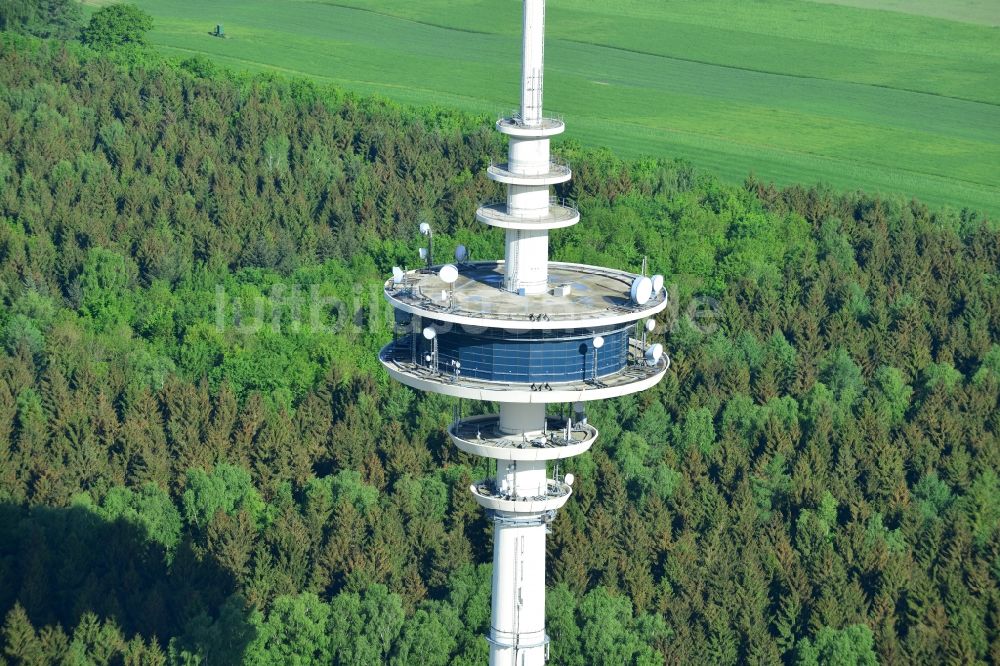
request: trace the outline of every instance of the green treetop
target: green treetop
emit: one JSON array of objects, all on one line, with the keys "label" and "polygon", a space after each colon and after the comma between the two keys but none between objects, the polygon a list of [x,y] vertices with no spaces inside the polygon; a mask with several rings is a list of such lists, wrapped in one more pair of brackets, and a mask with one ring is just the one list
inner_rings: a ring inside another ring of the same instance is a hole
[{"label": "green treetop", "polygon": [[144,45],[146,41],[146,34],[153,26],[152,17],[134,5],[128,4],[115,4],[102,8],[93,14],[90,21],[81,32],[81,40],[86,44],[98,50],[108,50],[127,45]]}]

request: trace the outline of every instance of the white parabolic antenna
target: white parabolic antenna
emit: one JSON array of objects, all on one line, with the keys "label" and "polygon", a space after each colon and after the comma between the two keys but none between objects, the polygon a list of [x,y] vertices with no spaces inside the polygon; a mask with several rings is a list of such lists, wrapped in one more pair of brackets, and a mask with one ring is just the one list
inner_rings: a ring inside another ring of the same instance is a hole
[{"label": "white parabolic antenna", "polygon": [[656,323],[654,319],[648,319],[645,324],[645,330],[650,333],[654,331],[656,326]]},{"label": "white parabolic antenna", "polygon": [[575,476],[571,473],[567,473],[564,477],[564,481],[568,486],[572,486],[575,480]]},{"label": "white parabolic antenna", "polygon": [[392,269],[393,279],[394,284],[398,284],[402,282],[404,278],[404,271],[398,266],[394,266]]},{"label": "white parabolic antenna", "polygon": [[457,261],[461,262],[465,261],[468,257],[468,252],[467,247],[461,244],[456,247],[455,253],[455,257]]},{"label": "white parabolic antenna", "polygon": [[663,355],[663,348],[662,344],[657,343],[650,346],[645,353],[645,359],[648,365],[654,366],[659,362]]},{"label": "white parabolic antenna", "polygon": [[459,272],[456,266],[452,264],[446,264],[440,268],[438,274],[440,279],[447,284],[453,284],[458,278]]},{"label": "white parabolic antenna", "polygon": [[594,338],[593,343],[594,348],[597,349],[602,348],[605,342],[603,336],[598,336]]},{"label": "white parabolic antenna", "polygon": [[419,230],[421,234],[426,235],[430,233],[431,229],[429,224],[425,222],[421,222],[419,226]]},{"label": "white parabolic antenna", "polygon": [[423,336],[428,340],[433,340],[437,334],[436,329],[432,326],[428,326],[423,329]]},{"label": "white parabolic antenna", "polygon": [[648,302],[653,292],[653,284],[650,278],[643,276],[639,276],[633,281],[630,294],[631,300],[638,305],[643,305]]},{"label": "white parabolic antenna", "polygon": [[664,286],[664,276],[661,274],[657,274],[652,276],[652,283],[653,293],[658,294]]}]

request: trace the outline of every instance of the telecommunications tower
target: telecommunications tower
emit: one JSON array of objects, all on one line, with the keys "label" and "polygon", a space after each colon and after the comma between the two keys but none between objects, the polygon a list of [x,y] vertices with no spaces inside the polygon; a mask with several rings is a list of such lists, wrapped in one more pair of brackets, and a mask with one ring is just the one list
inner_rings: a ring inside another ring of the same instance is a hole
[{"label": "telecommunications tower", "polygon": [[419,229],[431,242],[420,253],[426,267],[408,271],[396,268],[385,286],[385,295],[395,312],[394,341],[380,351],[380,361],[393,378],[415,389],[498,404],[497,413],[463,418],[460,409],[448,435],[460,450],[489,459],[489,477],[473,484],[469,490],[495,523],[491,626],[488,633],[491,666],[534,666],[546,663],[549,639],[545,631],[545,540],[549,524],[571,495],[572,474],[559,474],[559,460],[587,452],[599,435],[587,422],[582,403],[643,391],[660,381],[670,364],[660,344],[647,344],[647,334],[654,330],[653,316],[667,306],[662,275],[648,277],[608,268],[548,261],[548,231],[576,224],[581,219],[575,204],[550,197],[550,186],[570,180],[570,166],[550,157],[550,138],[564,131],[563,121],[542,114],[545,0],[523,0],[523,50],[520,111],[496,121],[497,130],[509,137],[509,161],[489,166],[486,177],[506,185],[506,199],[481,206],[475,215],[481,223],[504,230],[507,246],[504,261],[471,261],[460,245],[453,264],[433,265],[432,229],[424,222]]}]

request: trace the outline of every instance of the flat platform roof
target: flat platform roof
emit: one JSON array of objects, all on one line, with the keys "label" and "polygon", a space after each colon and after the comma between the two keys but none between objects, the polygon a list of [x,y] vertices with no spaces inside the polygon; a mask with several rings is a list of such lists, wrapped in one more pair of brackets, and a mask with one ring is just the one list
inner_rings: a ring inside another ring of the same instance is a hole
[{"label": "flat platform roof", "polygon": [[[406,312],[444,321],[481,326],[497,325],[508,328],[539,329],[584,328],[630,322],[654,315],[666,308],[667,294],[664,288],[641,307],[630,300],[630,288],[637,274],[581,264],[548,262],[549,291],[541,294],[519,295],[503,289],[504,261],[461,263],[457,280],[451,288],[438,277],[438,267],[408,271],[398,285],[390,278],[385,284],[386,297],[393,306]],[[555,295],[551,290],[562,286],[568,288],[568,295]]]}]

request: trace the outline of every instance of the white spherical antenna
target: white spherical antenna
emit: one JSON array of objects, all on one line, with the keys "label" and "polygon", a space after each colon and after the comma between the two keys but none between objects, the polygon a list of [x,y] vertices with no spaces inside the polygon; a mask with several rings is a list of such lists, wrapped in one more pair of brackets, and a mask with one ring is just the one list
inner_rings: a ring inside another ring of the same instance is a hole
[{"label": "white spherical antenna", "polygon": [[430,225],[426,222],[422,222],[419,226],[419,230],[422,235],[429,235],[431,231]]},{"label": "white spherical antenna", "polygon": [[645,330],[651,334],[655,329],[656,323],[654,319],[648,319],[645,324]]},{"label": "white spherical antenna", "polygon": [[664,285],[664,276],[661,274],[657,274],[652,276],[652,286],[654,294],[658,294],[662,289]]},{"label": "white spherical antenna", "polygon": [[432,326],[427,326],[422,331],[424,338],[428,340],[432,340],[436,337],[437,333],[436,329]]},{"label": "white spherical antenna", "polygon": [[571,473],[567,473],[564,477],[564,481],[568,486],[572,486],[575,480],[575,476]]},{"label": "white spherical antenna", "polygon": [[459,244],[455,251],[455,257],[458,262],[464,262],[468,257],[468,251],[465,245]]},{"label": "white spherical antenna", "polygon": [[423,247],[420,247],[418,253],[419,251],[419,256],[421,260],[426,260],[428,256],[428,252],[427,248]]},{"label": "white spherical antenna", "polygon": [[439,277],[445,284],[452,284],[458,280],[459,272],[456,266],[452,264],[445,264],[438,272]]},{"label": "white spherical antenna", "polygon": [[593,340],[593,345],[595,349],[599,349],[599,348],[603,347],[605,341],[602,336],[596,336]]},{"label": "white spherical antenna", "polygon": [[653,285],[650,278],[643,276],[639,276],[633,281],[630,294],[631,300],[638,305],[643,305],[648,302],[653,292]]},{"label": "white spherical antenna", "polygon": [[646,363],[650,366],[654,366],[659,362],[663,355],[663,348],[662,344],[656,343],[647,348],[645,355]]}]

